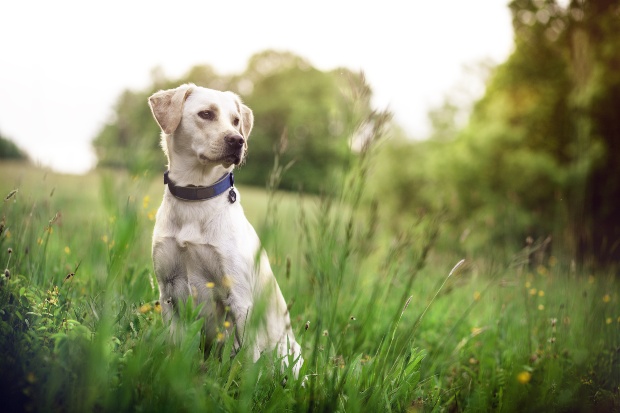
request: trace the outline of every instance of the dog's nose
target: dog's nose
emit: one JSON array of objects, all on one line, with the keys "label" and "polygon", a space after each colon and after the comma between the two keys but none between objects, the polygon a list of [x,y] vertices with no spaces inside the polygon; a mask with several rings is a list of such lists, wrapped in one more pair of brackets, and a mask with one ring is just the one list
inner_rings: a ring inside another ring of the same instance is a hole
[{"label": "dog's nose", "polygon": [[233,148],[238,149],[242,147],[244,145],[245,141],[243,137],[239,135],[229,135],[224,138],[224,139],[228,145],[232,147]]}]

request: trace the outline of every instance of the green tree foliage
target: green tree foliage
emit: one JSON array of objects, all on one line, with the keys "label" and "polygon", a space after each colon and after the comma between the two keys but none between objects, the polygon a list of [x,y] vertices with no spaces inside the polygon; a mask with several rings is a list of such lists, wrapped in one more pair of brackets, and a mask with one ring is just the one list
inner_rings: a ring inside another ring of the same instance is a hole
[{"label": "green tree foliage", "polygon": [[158,90],[173,87],[186,82],[221,90],[231,90],[239,94],[254,111],[255,123],[250,140],[248,160],[236,176],[238,182],[261,186],[267,183],[274,161],[274,152],[285,150],[280,156],[282,165],[292,165],[280,183],[281,188],[317,192],[328,188],[330,180],[339,174],[352,155],[350,141],[362,119],[370,113],[370,89],[362,75],[343,69],[325,72],[315,68],[303,58],[287,52],[266,51],[251,57],[243,74],[220,77],[208,66],[196,66],[180,79],[168,80],[157,69],[153,71],[153,85],[144,91],[124,91],[117,103],[114,116],[94,140],[100,166],[127,167],[134,172],[146,170],[159,171],[166,162],[159,146],[159,130],[146,103],[148,96]]},{"label": "green tree foliage", "polygon": [[4,137],[0,133],[0,159],[17,159],[21,160],[26,159],[26,155],[24,153],[14,142],[9,139]]},{"label": "green tree foliage", "polygon": [[[516,0],[510,3],[515,35],[515,50],[508,60],[493,71],[484,95],[474,106],[468,123],[462,130],[454,127],[455,108],[449,104],[430,113],[436,131],[430,141],[418,143],[393,142],[385,149],[381,157],[390,158],[401,156],[412,161],[405,167],[388,166],[384,172],[392,177],[401,174],[400,178],[390,180],[390,186],[382,189],[386,197],[397,197],[396,207],[401,211],[442,213],[452,231],[451,236],[464,242],[466,252],[485,245],[495,245],[514,251],[529,236],[536,238],[554,235],[554,248],[563,249],[583,262],[609,263],[620,260],[620,217],[618,213],[620,194],[620,165],[614,157],[620,153],[620,117],[617,112],[620,105],[620,6],[617,1],[601,0],[573,1],[564,9],[551,0]],[[389,158],[380,162],[389,165]],[[405,196],[408,188],[414,193]]]}]

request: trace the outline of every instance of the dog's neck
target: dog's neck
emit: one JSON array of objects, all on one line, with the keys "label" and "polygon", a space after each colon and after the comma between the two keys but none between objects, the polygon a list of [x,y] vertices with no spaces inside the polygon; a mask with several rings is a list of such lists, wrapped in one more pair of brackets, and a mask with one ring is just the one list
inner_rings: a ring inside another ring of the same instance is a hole
[{"label": "dog's neck", "polygon": [[177,186],[192,186],[205,187],[210,186],[217,182],[224,174],[231,172],[235,168],[232,166],[226,167],[220,164],[216,165],[195,165],[189,166],[183,165],[179,165],[169,162],[169,178],[174,181]]}]

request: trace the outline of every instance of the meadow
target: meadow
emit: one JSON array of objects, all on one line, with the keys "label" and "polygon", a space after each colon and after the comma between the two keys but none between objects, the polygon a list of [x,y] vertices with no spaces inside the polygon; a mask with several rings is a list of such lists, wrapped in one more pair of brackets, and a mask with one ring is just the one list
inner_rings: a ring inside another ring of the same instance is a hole
[{"label": "meadow", "polygon": [[559,411],[620,411],[620,281],[612,270],[589,273],[576,268],[571,257],[546,255],[536,239],[522,250],[497,255],[492,246],[464,258],[437,246],[442,222],[421,218],[394,234],[373,205],[360,201],[364,182],[353,173],[342,185],[341,197],[332,198],[241,187],[241,203],[263,242],[284,295],[289,303],[295,335],[302,346],[305,363],[298,381],[269,353],[253,364],[243,350],[231,358],[231,342],[222,343],[222,352],[212,351],[203,344],[194,306],[188,305],[181,311],[186,333],[171,343],[159,313],[158,290],[151,263],[150,246],[154,215],[164,190],[160,178],[99,170],[83,176],[59,175],[25,163],[1,162],[0,262],[6,267],[0,283],[0,392],[3,411],[64,412],[171,411],[175,412],[364,411]]}]

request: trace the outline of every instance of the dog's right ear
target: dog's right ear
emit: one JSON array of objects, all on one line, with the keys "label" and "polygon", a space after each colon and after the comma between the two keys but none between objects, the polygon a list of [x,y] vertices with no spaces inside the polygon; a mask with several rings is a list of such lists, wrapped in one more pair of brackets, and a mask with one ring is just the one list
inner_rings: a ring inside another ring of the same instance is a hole
[{"label": "dog's right ear", "polygon": [[151,96],[148,100],[152,113],[158,124],[165,134],[172,134],[178,126],[181,120],[183,109],[183,104],[191,92],[193,84],[185,84],[173,89],[165,90],[157,92]]}]

